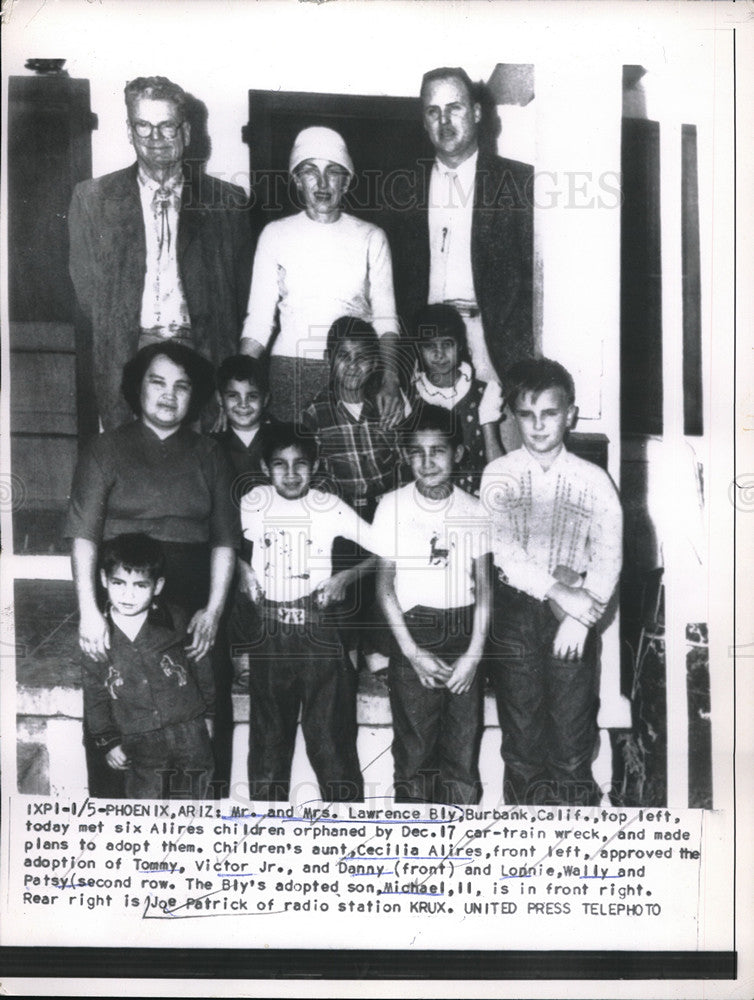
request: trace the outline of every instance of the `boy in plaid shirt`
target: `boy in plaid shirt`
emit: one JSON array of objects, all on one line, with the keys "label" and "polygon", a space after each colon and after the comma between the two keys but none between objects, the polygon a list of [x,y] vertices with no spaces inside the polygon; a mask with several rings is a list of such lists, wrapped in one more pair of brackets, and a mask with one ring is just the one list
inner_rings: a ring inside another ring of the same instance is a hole
[{"label": "boy in plaid shirt", "polygon": [[[380,497],[398,486],[403,472],[398,437],[402,421],[395,427],[380,416],[375,396],[383,379],[378,335],[367,321],[344,315],[334,322],[328,332],[326,355],[330,366],[330,385],[304,410],[302,427],[316,438],[319,450],[320,474],[315,484],[323,490],[337,492],[362,518],[371,523]],[[356,646],[362,648],[369,669],[375,672],[387,667],[387,649],[384,642],[384,624],[376,603],[374,572],[359,576],[358,589],[349,591],[341,624],[345,641],[354,658]],[[334,552],[334,564],[338,569],[351,567],[365,560],[365,552],[339,539]],[[404,399],[404,420],[410,411],[408,401]]]}]

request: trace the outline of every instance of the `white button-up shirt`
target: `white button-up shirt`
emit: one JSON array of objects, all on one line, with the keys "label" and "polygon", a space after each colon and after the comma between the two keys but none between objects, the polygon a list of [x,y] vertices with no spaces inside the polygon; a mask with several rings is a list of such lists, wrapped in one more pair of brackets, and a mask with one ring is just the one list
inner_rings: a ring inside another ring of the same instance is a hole
[{"label": "white button-up shirt", "polygon": [[173,195],[168,202],[166,224],[163,228],[160,209],[155,207],[155,195],[163,186],[139,170],[138,181],[146,236],[146,269],[140,319],[142,329],[160,329],[168,337],[177,329],[190,327],[190,316],[178,270],[177,243],[180,204],[183,185],[182,175],[167,184]]},{"label": "white button-up shirt", "polygon": [[428,213],[430,252],[429,302],[459,300],[472,305],[476,304],[471,261],[471,232],[478,150],[454,170],[435,160],[430,180]]},{"label": "white button-up shirt", "polygon": [[544,470],[536,458],[522,447],[488,464],[482,476],[480,499],[490,513],[495,531],[495,561],[510,585],[542,601],[556,580],[553,574],[559,565],[585,575],[584,587],[605,602],[609,600],[618,581],[622,559],[622,512],[617,493],[611,479],[601,468],[568,452],[564,447],[548,470]]}]

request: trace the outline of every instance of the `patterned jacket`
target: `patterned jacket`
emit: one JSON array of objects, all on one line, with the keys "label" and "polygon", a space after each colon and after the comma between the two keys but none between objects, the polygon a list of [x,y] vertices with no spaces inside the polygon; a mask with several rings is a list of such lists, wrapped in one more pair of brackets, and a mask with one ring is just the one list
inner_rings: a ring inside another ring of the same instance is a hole
[{"label": "patterned jacket", "polygon": [[201,715],[211,715],[214,709],[214,684],[210,658],[204,657],[195,663],[187,658],[184,648],[191,642],[186,632],[187,616],[179,608],[158,606],[150,610],[146,621],[133,642],[111,622],[110,635],[111,643],[106,662],[98,662],[82,656],[82,673],[85,719],[98,747],[105,751],[119,744],[123,737],[158,730],[172,724],[189,721]]}]

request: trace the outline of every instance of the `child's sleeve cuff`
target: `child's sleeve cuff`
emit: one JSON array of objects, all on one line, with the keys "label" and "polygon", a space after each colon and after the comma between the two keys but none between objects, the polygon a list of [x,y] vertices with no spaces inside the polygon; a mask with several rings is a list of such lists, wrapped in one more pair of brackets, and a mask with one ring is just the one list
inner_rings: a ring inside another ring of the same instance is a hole
[{"label": "child's sleeve cuff", "polygon": [[94,736],[94,742],[97,749],[106,754],[107,753],[116,746],[120,745],[122,741],[120,734],[114,733],[106,733],[104,734]]}]

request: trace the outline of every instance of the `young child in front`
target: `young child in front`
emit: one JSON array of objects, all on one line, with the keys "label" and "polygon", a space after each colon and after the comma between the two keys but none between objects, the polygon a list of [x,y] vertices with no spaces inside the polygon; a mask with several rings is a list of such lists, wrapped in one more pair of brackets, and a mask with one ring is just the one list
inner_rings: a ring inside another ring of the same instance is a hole
[{"label": "young child in front", "polygon": [[106,614],[110,627],[108,657],[102,662],[83,657],[84,708],[87,725],[110,767],[125,773],[126,798],[203,799],[213,775],[213,756],[210,741],[214,703],[213,670],[208,656],[192,662],[184,651],[191,641],[186,631],[188,616],[178,608],[163,606],[157,599],[165,583],[163,575],[164,557],[159,542],[143,534],[123,534],[102,544],[100,577],[108,599]]},{"label": "young child in front", "polygon": [[332,574],[332,542],[339,536],[371,548],[371,529],[343,500],[310,487],[317,468],[317,442],[292,424],[273,424],[264,429],[262,466],[271,483],[256,488],[241,501],[241,520],[244,537],[251,545],[251,565],[241,567],[247,581],[246,620],[236,624],[236,636],[244,635],[249,653],[250,743],[248,766],[250,799],[287,801],[299,709],[307,752],[325,801],[363,801],[363,783],[356,750],[355,673],[343,648],[337,626],[337,608],[359,570],[358,566]]},{"label": "young child in front", "polygon": [[[328,332],[326,354],[330,369],[329,387],[315,398],[302,415],[302,426],[316,438],[319,447],[321,488],[335,491],[363,518],[371,524],[379,498],[399,485],[402,471],[398,439],[400,425],[387,427],[380,416],[375,396],[382,382],[382,366],[378,336],[371,324],[355,317],[343,316],[334,322]],[[348,592],[341,620],[341,630],[348,650],[361,648],[368,667],[374,672],[387,668],[386,650],[379,637],[384,634],[384,624],[376,607],[374,572],[360,574],[357,588]],[[339,540],[334,555],[336,567],[348,569],[364,561],[365,553]],[[405,399],[403,419],[411,409]]]},{"label": "young child in front", "polygon": [[266,366],[261,360],[245,355],[227,357],[219,366],[216,377],[217,389],[217,400],[226,421],[226,429],[212,435],[219,441],[229,458],[235,473],[237,496],[241,496],[251,487],[266,480],[261,467],[261,445],[260,430],[268,421],[266,411],[269,401],[269,390]]},{"label": "young child in front", "polygon": [[395,800],[476,804],[481,794],[478,759],[482,727],[483,678],[479,669],[487,639],[491,598],[491,542],[487,515],[480,501],[452,484],[455,468],[463,453],[460,431],[451,413],[439,407],[426,406],[406,435],[405,452],[415,480],[384,497],[378,507],[373,527],[381,563],[377,589],[396,647],[389,666],[390,705],[392,710]]},{"label": "young child in front", "polygon": [[459,312],[451,305],[439,303],[425,306],[414,319],[413,335],[416,357],[416,367],[413,375],[414,409],[427,405],[439,406],[454,414],[463,435],[464,453],[456,469],[455,485],[478,497],[482,472],[487,464],[503,454],[499,429],[502,416],[502,393],[500,385],[495,381],[485,382],[476,378],[469,351],[465,324]]},{"label": "young child in front", "polygon": [[510,405],[522,437],[522,447],[491,463],[484,472],[481,490],[495,527],[495,562],[500,571],[494,594],[491,669],[503,739],[502,751],[505,767],[504,791],[507,804],[599,804],[601,794],[590,769],[598,737],[598,636],[595,630],[617,585],[622,559],[622,510],[613,482],[601,468],[568,452],[564,440],[577,419],[573,378],[559,363],[544,358],[519,362],[509,370]]}]

